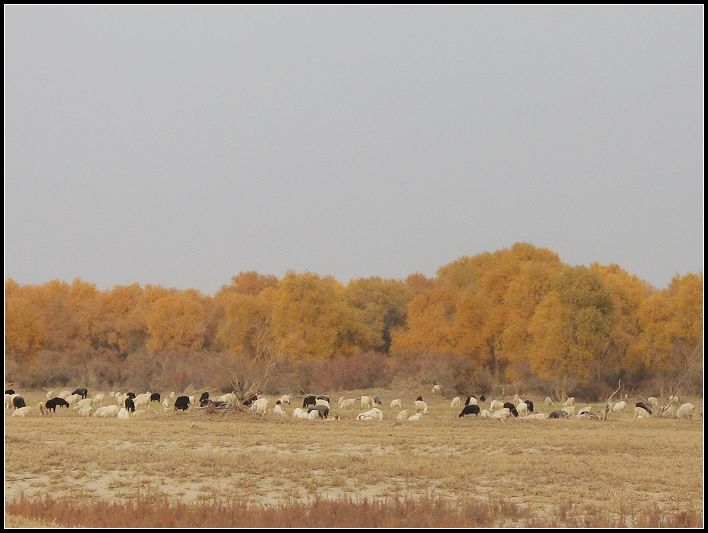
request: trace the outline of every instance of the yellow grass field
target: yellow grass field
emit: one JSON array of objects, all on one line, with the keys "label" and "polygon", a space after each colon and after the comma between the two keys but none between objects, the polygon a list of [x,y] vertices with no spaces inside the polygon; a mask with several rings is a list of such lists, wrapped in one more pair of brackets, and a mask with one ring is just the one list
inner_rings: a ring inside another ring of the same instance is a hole
[{"label": "yellow grass field", "polygon": [[[440,497],[455,503],[475,498],[501,497],[527,507],[538,517],[566,503],[616,509],[625,504],[656,504],[663,509],[702,508],[703,433],[702,402],[695,401],[698,412],[693,420],[659,419],[633,420],[631,407],[604,422],[578,419],[542,420],[509,419],[506,423],[475,417],[457,418],[461,408],[450,408],[450,400],[422,393],[429,406],[429,414],[418,422],[395,422],[396,408],[388,408],[391,398],[401,398],[409,411],[418,391],[354,391],[342,394],[349,398],[376,393],[384,399],[384,421],[356,421],[355,416],[365,409],[340,410],[333,404],[332,415],[340,414],[341,420],[302,420],[272,415],[273,397],[264,420],[248,412],[208,412],[202,408],[178,413],[155,406],[145,417],[130,419],[79,417],[75,411],[59,410],[52,416],[26,418],[5,416],[5,502],[21,496],[67,496],[83,500],[128,500],[138,493],[184,501],[196,501],[233,495],[248,496],[255,504],[276,505],[290,499],[305,501],[314,497]],[[30,407],[46,397],[42,391],[23,395]],[[532,397],[538,411],[548,412],[559,407],[545,407],[541,398]],[[287,414],[302,403],[302,396],[294,398]]]}]

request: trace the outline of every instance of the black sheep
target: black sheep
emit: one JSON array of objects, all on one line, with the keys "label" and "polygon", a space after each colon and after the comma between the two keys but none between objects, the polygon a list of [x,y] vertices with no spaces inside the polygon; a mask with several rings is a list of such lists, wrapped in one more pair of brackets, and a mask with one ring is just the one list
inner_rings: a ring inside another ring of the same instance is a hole
[{"label": "black sheep", "polygon": [[180,409],[185,411],[189,408],[190,402],[189,397],[185,396],[180,396],[176,398],[174,406],[174,410]]},{"label": "black sheep", "polygon": [[527,406],[529,412],[533,412],[534,410],[533,402],[529,400],[524,400],[524,404],[525,402]]},{"label": "black sheep", "polygon": [[309,395],[304,398],[303,403],[303,408],[307,408],[309,404],[314,406],[316,403],[316,397],[313,395]]},{"label": "black sheep", "polygon": [[160,402],[161,398],[161,397],[160,393],[152,393],[150,396],[150,400],[151,402],[154,401]]},{"label": "black sheep", "polygon": [[18,396],[15,396],[12,401],[13,401],[13,405],[15,409],[21,408],[26,406],[25,401],[22,397]]},{"label": "black sheep", "polygon": [[381,399],[377,396],[373,396],[373,403],[376,405],[382,405],[382,403]]},{"label": "black sheep", "polygon": [[124,404],[125,404],[125,408],[130,412],[135,412],[135,407],[134,402],[132,398],[126,398]]},{"label": "black sheep", "polygon": [[7,389],[6,391],[5,389],[5,394],[11,395],[15,394],[15,390],[11,389]]},{"label": "black sheep", "polygon": [[86,398],[88,393],[86,388],[77,388],[71,393],[74,394],[79,395],[84,399]]},{"label": "black sheep", "polygon": [[466,405],[463,409],[461,413],[460,412],[459,417],[461,417],[469,415],[479,415],[480,413],[480,407],[477,405],[471,404],[473,405]]},{"label": "black sheep", "polygon": [[199,405],[202,407],[206,406],[208,403],[209,397],[209,393],[207,392],[203,392],[200,397],[199,401]]},{"label": "black sheep", "polygon": [[514,417],[518,417],[518,412],[516,409],[516,408],[513,403],[509,402],[505,402],[503,407],[509,409],[511,413]]},{"label": "black sheep", "polygon": [[136,397],[136,394],[132,392],[128,392],[126,395],[127,397],[132,399]]},{"label": "black sheep", "polygon": [[417,401],[423,401],[423,400],[422,396],[418,396],[416,400]]},{"label": "black sheep", "polygon": [[548,418],[566,418],[569,416],[567,412],[563,411],[555,411],[551,413],[550,413]]},{"label": "black sheep", "polygon": [[56,412],[56,407],[64,407],[69,408],[70,406],[68,402],[62,398],[54,397],[46,402],[45,405],[46,409],[51,411]]}]

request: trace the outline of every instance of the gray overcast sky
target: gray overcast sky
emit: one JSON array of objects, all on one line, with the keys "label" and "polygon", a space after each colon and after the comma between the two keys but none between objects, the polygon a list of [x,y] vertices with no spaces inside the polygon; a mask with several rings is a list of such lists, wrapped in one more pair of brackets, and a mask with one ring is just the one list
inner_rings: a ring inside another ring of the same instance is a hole
[{"label": "gray overcast sky", "polygon": [[5,275],[25,284],[80,276],[102,288],[136,281],[213,292],[241,269],[281,275],[289,268],[333,275],[341,280],[372,275],[400,278],[417,271],[430,275],[452,259],[525,241],[551,248],[570,264],[616,263],[661,288],[676,274],[703,270],[703,6],[654,7],[5,7]]}]

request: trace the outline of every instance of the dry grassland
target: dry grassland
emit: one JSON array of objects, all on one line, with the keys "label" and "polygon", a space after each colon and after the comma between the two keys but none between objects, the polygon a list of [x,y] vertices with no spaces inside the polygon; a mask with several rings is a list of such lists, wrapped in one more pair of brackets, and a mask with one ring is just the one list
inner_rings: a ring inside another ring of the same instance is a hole
[{"label": "dry grassland", "polygon": [[[68,496],[81,501],[128,501],[139,492],[176,501],[200,501],[246,495],[254,504],[277,505],[290,500],[347,497],[433,497],[462,503],[474,497],[501,498],[530,509],[535,517],[555,512],[559,505],[571,503],[616,510],[623,505],[654,505],[671,510],[694,508],[702,512],[703,426],[700,414],[693,420],[661,419],[634,420],[630,409],[603,422],[588,420],[534,420],[510,419],[506,423],[474,417],[457,418],[461,408],[451,408],[448,400],[424,394],[430,413],[419,422],[396,423],[394,419],[398,410],[386,407],[392,398],[401,398],[408,409],[418,392],[376,391],[384,400],[384,421],[354,421],[361,409],[339,411],[334,404],[332,413],[342,415],[342,420],[314,421],[275,417],[271,412],[262,420],[250,413],[212,412],[197,409],[176,413],[156,408],[144,417],[127,420],[112,418],[81,418],[65,409],[53,416],[26,418],[5,416],[5,501],[21,496]],[[23,395],[29,406],[47,398],[39,392]],[[537,411],[551,411],[539,398],[533,398]],[[353,391],[345,396],[352,398],[368,391]],[[294,399],[292,408],[302,404],[302,397]],[[703,403],[694,400],[700,413]]]}]

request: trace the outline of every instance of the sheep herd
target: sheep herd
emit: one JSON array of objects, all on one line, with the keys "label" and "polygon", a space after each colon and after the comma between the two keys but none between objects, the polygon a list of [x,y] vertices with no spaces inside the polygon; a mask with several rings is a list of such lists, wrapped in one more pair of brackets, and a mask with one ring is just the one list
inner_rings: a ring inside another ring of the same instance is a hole
[{"label": "sheep herd", "polygon": [[[241,400],[232,392],[211,399],[208,392],[202,393],[198,400],[193,396],[178,396],[172,391],[165,399],[158,393],[148,391],[142,394],[113,392],[96,394],[90,399],[86,388],[77,388],[73,392],[66,390],[56,393],[52,390],[46,393],[47,402],[40,402],[35,406],[27,406],[24,399],[12,389],[5,390],[5,410],[13,409],[12,416],[24,417],[48,415],[64,408],[75,411],[79,416],[112,417],[123,419],[142,416],[155,406],[165,411],[186,411],[191,408],[229,409],[239,405],[251,409],[256,416],[264,417],[269,413],[281,417],[288,416],[288,409],[291,404],[291,395],[281,395],[270,409],[270,400],[257,394],[252,394]],[[457,417],[477,416],[505,422],[510,417],[533,420],[538,419],[579,418],[600,420],[606,407],[594,411],[591,405],[576,409],[575,398],[567,398],[559,409],[546,413],[535,411],[533,402],[515,395],[512,401],[492,400],[487,403],[485,396],[468,395],[463,404],[461,396],[454,397],[449,404],[452,409],[462,408]],[[642,419],[654,416],[693,419],[696,406],[691,402],[680,404],[678,396],[672,395],[663,406],[655,396],[635,403],[634,419]],[[340,397],[337,403],[340,413],[359,408],[366,409],[356,415],[355,420],[372,421],[384,419],[382,399],[376,395],[365,395],[353,398]],[[330,417],[330,398],[325,394],[304,396],[302,407],[295,407],[290,416],[296,419],[340,420],[340,414]],[[419,395],[406,410],[402,398],[391,399],[390,409],[398,409],[394,417],[397,422],[413,422],[421,420],[429,412],[427,403]],[[624,398],[609,405],[609,412],[620,413],[628,407],[628,401],[626,394]],[[436,384],[431,391],[435,395],[442,395],[442,388]],[[554,403],[550,397],[546,397],[544,403],[550,408]]]}]

